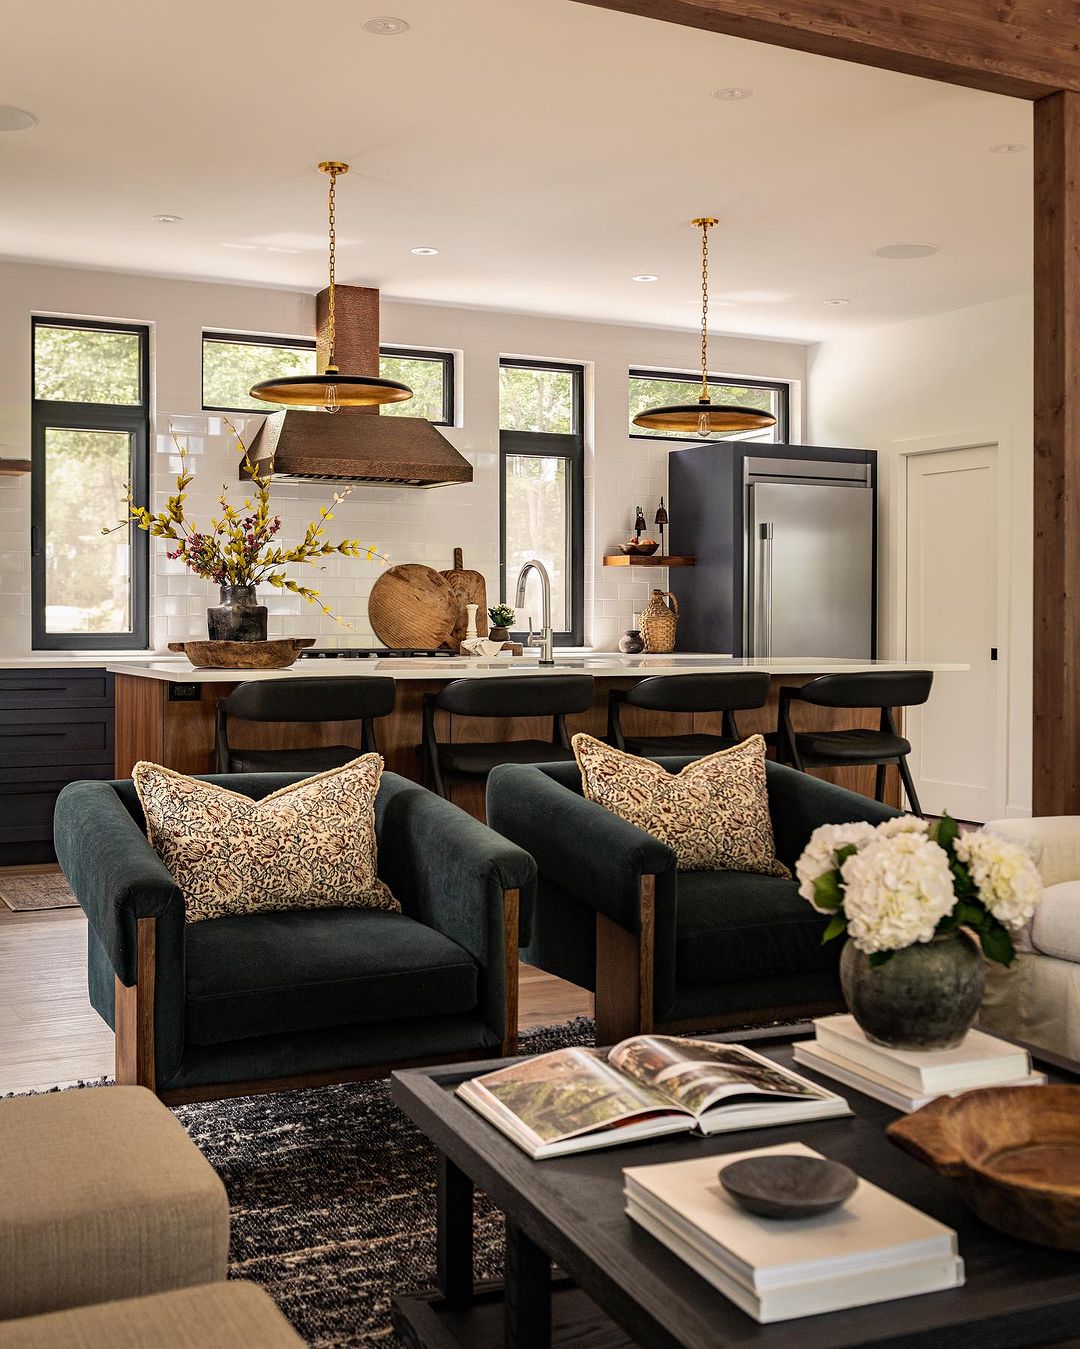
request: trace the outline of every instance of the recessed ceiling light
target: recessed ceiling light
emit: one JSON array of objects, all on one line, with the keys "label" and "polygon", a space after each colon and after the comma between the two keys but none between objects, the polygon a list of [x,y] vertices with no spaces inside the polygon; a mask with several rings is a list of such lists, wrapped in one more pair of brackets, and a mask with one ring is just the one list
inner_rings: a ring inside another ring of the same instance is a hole
[{"label": "recessed ceiling light", "polygon": [[738,101],[752,97],[754,92],[752,88],[744,87],[723,87],[713,91],[712,97],[720,101]]},{"label": "recessed ceiling light", "polygon": [[832,297],[824,300],[824,304],[832,306],[844,306],[849,304],[850,300],[845,297]]},{"label": "recessed ceiling light", "polygon": [[7,132],[13,132],[29,130],[37,124],[37,120],[30,112],[8,105],[0,105],[0,131]]},{"label": "recessed ceiling light", "polygon": [[420,246],[410,249],[410,253],[417,256],[437,256],[440,250],[436,248],[427,246]]},{"label": "recessed ceiling light", "polygon": [[166,224],[180,223],[183,218],[177,215],[171,214],[156,214],[151,219],[156,223],[168,223]]},{"label": "recessed ceiling light", "polygon": [[891,244],[874,250],[874,256],[889,260],[902,260],[919,259],[935,255],[939,250],[938,246],[929,244],[907,243]]},{"label": "recessed ceiling light", "polygon": [[1025,144],[1019,143],[1000,143],[989,146],[989,152],[1001,155],[1016,155],[1024,153],[1028,148]]},{"label": "recessed ceiling light", "polygon": [[633,282],[639,282],[643,283],[650,282],[656,282],[660,278],[655,274],[637,274],[632,277]]},{"label": "recessed ceiling light", "polygon": [[378,16],[363,22],[362,27],[365,31],[377,35],[385,36],[396,35],[406,32],[410,26],[408,22],[400,18],[389,16]]}]

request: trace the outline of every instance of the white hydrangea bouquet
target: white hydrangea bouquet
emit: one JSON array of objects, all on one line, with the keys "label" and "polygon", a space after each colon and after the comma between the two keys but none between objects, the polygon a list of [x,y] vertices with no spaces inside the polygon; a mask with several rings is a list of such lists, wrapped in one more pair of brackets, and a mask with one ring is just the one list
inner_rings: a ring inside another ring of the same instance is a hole
[{"label": "white hydrangea bouquet", "polygon": [[985,958],[1008,966],[1016,956],[1012,935],[1031,919],[1041,894],[1041,880],[1032,860],[1021,847],[983,830],[963,833],[947,814],[931,826],[915,816],[894,817],[875,827],[865,822],[821,826],[815,830],[796,866],[800,895],[831,919],[821,940],[828,941],[845,933],[875,968],[887,963],[897,951],[964,928],[978,937]]}]

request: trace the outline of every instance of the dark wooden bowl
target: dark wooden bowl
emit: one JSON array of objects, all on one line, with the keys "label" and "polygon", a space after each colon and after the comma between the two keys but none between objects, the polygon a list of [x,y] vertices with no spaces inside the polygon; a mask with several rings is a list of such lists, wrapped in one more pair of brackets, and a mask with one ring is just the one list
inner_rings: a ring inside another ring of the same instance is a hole
[{"label": "dark wooden bowl", "polygon": [[851,1197],[858,1185],[858,1176],[848,1167],[825,1158],[796,1155],[766,1155],[729,1163],[719,1171],[721,1186],[745,1209],[761,1216],[782,1219],[793,1219],[819,1215],[838,1207]]},{"label": "dark wooden bowl", "polygon": [[1080,1086],[987,1088],[937,1100],[887,1126],[888,1139],[940,1173],[955,1179],[966,1202],[983,1221],[1011,1236],[1069,1251],[1080,1251]]},{"label": "dark wooden bowl", "polygon": [[637,544],[625,543],[619,545],[621,551],[624,555],[637,556],[650,556],[656,552],[659,547],[659,542],[655,541],[648,544]]},{"label": "dark wooden bowl", "polygon": [[261,641],[236,641],[202,640],[168,643],[168,650],[185,654],[195,668],[232,669],[283,669],[293,665],[301,650],[314,645],[315,638],[292,638]]}]

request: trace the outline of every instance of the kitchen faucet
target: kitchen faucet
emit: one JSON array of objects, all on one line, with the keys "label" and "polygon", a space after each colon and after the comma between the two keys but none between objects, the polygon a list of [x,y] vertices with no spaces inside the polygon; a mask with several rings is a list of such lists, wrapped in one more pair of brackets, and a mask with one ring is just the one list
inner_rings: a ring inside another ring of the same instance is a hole
[{"label": "kitchen faucet", "polygon": [[[551,622],[551,590],[549,573],[543,563],[535,558],[523,563],[517,579],[515,607],[520,608],[524,605],[526,581],[530,571],[535,570],[539,576],[542,590],[543,622],[541,637],[542,648],[539,665],[554,665],[553,652],[553,632]],[[529,622],[529,644],[532,638],[532,620],[530,615]]]}]

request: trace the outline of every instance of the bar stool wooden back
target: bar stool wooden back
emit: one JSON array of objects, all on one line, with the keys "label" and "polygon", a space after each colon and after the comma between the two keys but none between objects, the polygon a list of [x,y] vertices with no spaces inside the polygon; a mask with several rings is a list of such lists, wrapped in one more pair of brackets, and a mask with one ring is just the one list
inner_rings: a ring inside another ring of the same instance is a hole
[{"label": "bar stool wooden back", "polygon": [[[531,764],[573,760],[565,719],[568,714],[585,712],[591,707],[595,684],[592,675],[555,675],[461,678],[424,697],[422,745],[429,785],[446,798],[453,784],[483,782],[494,767],[503,763]],[[438,741],[436,730],[436,714],[441,711],[457,717],[529,718],[552,717],[551,739],[516,739],[490,742]]]},{"label": "bar stool wooden back", "polygon": [[[396,684],[392,678],[367,676],[356,678],[303,678],[244,682],[217,704],[215,771],[219,773],[244,772],[323,772],[343,765],[363,753],[377,751],[373,720],[391,714],[396,702]],[[229,743],[229,719],[268,723],[360,722],[360,747],[338,745],[288,749],[234,748]]]}]

